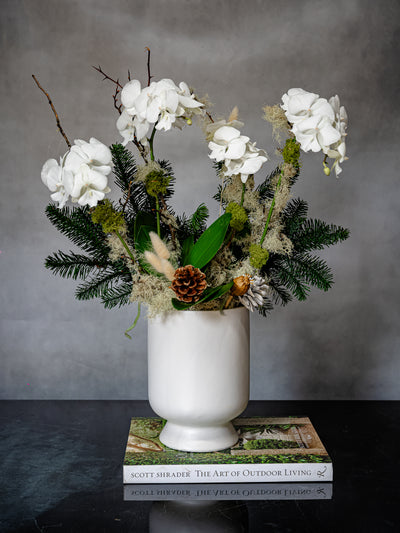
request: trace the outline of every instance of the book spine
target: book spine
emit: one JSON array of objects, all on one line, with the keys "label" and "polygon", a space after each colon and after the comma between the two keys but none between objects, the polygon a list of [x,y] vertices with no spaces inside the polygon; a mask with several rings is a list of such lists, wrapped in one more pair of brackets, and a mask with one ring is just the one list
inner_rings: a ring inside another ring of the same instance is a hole
[{"label": "book spine", "polygon": [[125,484],[124,489],[124,500],[131,500],[172,501],[177,500],[181,501],[206,500],[284,500],[291,499],[301,500],[332,499],[332,483],[263,483],[251,484],[247,483],[213,484],[165,484],[161,485],[149,484]]},{"label": "book spine", "polygon": [[332,481],[333,477],[332,463],[286,463],[282,464],[237,464],[203,465],[124,465],[123,469],[124,483],[128,484],[145,483],[214,483],[295,482],[313,482]]}]

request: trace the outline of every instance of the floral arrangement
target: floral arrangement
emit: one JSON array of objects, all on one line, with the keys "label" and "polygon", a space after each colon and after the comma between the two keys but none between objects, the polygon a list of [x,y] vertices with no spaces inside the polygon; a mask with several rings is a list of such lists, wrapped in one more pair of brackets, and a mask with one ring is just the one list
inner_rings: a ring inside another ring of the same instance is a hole
[{"label": "floral arrangement", "polygon": [[[281,104],[264,107],[264,118],[273,124],[274,137],[282,143],[279,151],[283,162],[264,179],[258,180],[254,176],[268,161],[267,154],[241,132],[243,126],[235,106],[228,119],[211,117],[207,98],[201,98],[184,82],[177,85],[170,79],[151,81],[150,54],[148,50],[148,85],[143,87],[139,81],[131,79],[124,85],[104,73],[100,67],[96,69],[115,85],[114,105],[119,115],[116,125],[123,141],[108,147],[94,138],[69,142],[50,97],[34,77],[36,83],[47,97],[56,118],[58,128],[68,145],[68,150],[58,161],[51,159],[45,162],[41,174],[42,181],[51,192],[52,203],[46,208],[46,214],[55,227],[83,250],[85,254],[59,251],[46,258],[46,267],[64,277],[83,280],[76,290],[76,297],[82,300],[99,297],[107,309],[137,301],[139,318],[141,303],[146,304],[149,317],[174,310],[220,310],[242,306],[265,315],[278,303],[287,304],[293,297],[304,301],[312,285],[326,291],[332,286],[332,274],[326,263],[312,252],[346,239],[349,233],[347,229],[307,217],[307,202],[298,198],[291,198],[291,188],[299,176],[301,152],[322,152],[324,173],[328,176],[333,168],[338,176],[346,156],[345,144],[347,116],[336,95],[328,100],[296,87],[283,94]],[[218,181],[214,198],[219,203],[220,216],[207,227],[208,209],[202,202],[191,216],[176,214],[169,204],[175,185],[174,173],[168,160],[155,158],[156,135],[163,135],[172,129],[189,127],[195,121],[199,123],[204,133]],[[112,172],[121,196],[118,202],[112,202],[105,197],[110,191],[108,179]],[[128,144],[133,144],[141,160],[140,164],[128,148]],[[67,207],[69,199],[76,206]]]}]

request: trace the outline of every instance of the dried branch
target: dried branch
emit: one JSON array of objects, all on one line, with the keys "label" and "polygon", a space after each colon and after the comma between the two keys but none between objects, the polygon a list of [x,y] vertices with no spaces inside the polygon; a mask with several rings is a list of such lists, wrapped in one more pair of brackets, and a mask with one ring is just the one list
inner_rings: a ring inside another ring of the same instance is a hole
[{"label": "dried branch", "polygon": [[209,119],[213,124],[214,122],[214,121],[210,113],[208,112],[206,112],[206,114]]},{"label": "dried branch", "polygon": [[120,92],[118,85],[116,85],[115,92],[113,96],[114,104],[115,109],[119,112],[120,116],[122,113],[122,104],[121,102],[118,106],[118,96]]},{"label": "dried branch", "polygon": [[128,81],[131,81],[131,74],[129,68],[128,71]]},{"label": "dried branch", "polygon": [[148,86],[150,85],[151,79],[154,76],[151,76],[150,67],[150,56],[151,52],[149,48],[147,47],[145,47],[145,51],[146,49],[148,53],[147,63],[148,77]]},{"label": "dried branch", "polygon": [[32,74],[32,77],[40,90],[45,94],[48,100],[48,102],[54,114],[56,119],[57,127],[67,144],[68,148],[71,148],[71,144],[66,135],[61,125],[59,117],[52,101],[49,95],[43,88],[38,81],[35,75]]},{"label": "dried branch", "polygon": [[103,81],[107,79],[108,80],[112,82],[122,89],[124,87],[119,83],[119,79],[115,80],[106,74],[102,69],[100,65],[97,67],[93,66],[94,69],[102,75],[104,76]]}]

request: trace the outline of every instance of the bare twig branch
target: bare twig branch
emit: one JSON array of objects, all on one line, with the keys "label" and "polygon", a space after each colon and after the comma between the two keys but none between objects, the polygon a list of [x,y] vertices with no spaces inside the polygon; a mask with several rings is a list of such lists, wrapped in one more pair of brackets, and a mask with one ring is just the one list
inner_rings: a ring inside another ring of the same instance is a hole
[{"label": "bare twig branch", "polygon": [[59,117],[52,101],[49,95],[43,88],[38,81],[35,75],[32,74],[32,77],[40,90],[45,94],[48,100],[48,102],[54,114],[56,119],[57,127],[67,144],[68,148],[71,148],[71,144],[66,135],[61,125]]},{"label": "bare twig branch", "polygon": [[106,79],[112,82],[122,89],[123,87],[119,82],[119,80],[115,80],[106,74],[102,69],[100,65],[97,67],[93,66],[94,69],[102,75],[104,76],[103,80],[107,80]]},{"label": "bare twig branch", "polygon": [[214,121],[210,113],[208,112],[206,112],[206,114],[209,119],[213,124],[214,122]]},{"label": "bare twig branch", "polygon": [[120,116],[122,112],[122,103],[118,104],[118,96],[120,92],[118,85],[116,85],[115,92],[113,96],[115,110],[116,109],[119,112]]},{"label": "bare twig branch", "polygon": [[128,81],[131,81],[131,74],[129,68],[128,71]]},{"label": "bare twig branch", "polygon": [[150,84],[151,80],[153,76],[151,76],[150,67],[150,56],[151,52],[149,48],[147,47],[145,47],[145,49],[148,53],[147,63],[148,77],[148,87]]}]

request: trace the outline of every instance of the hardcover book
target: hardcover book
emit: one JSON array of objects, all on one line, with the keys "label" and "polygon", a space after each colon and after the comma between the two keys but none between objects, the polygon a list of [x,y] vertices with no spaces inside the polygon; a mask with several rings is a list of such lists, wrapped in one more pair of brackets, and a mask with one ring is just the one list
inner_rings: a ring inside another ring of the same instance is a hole
[{"label": "hardcover book", "polygon": [[165,421],[159,418],[132,418],[123,466],[124,484],[227,483],[312,482],[323,482],[332,481],[333,477],[332,461],[317,434],[309,418],[305,417],[266,417],[236,418],[233,423],[239,435],[239,440],[236,445],[228,449],[210,453],[184,452],[171,449],[161,443],[159,436]]},{"label": "hardcover book", "polygon": [[124,501],[148,501],[200,501],[253,500],[305,500],[332,499],[332,483],[299,483],[293,482],[291,483],[225,483],[199,484],[195,483],[189,484],[165,484],[161,485],[149,484],[125,484],[124,489]]}]

